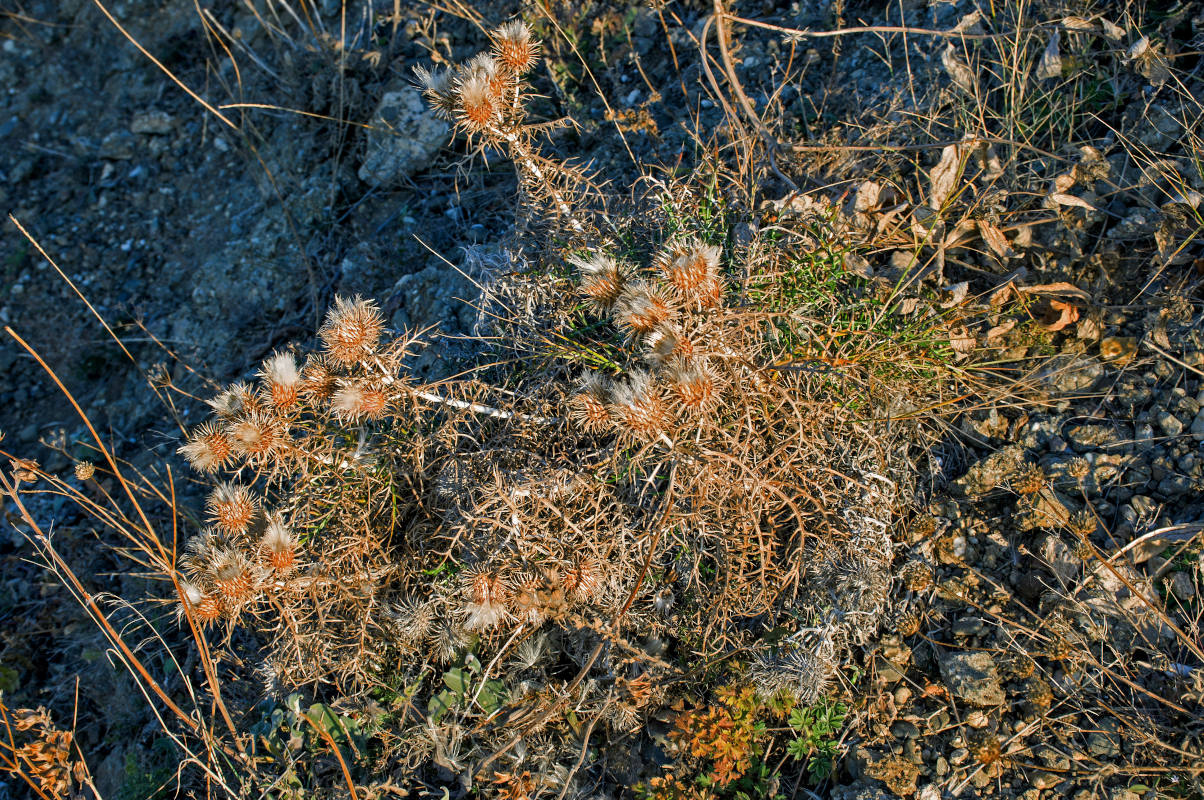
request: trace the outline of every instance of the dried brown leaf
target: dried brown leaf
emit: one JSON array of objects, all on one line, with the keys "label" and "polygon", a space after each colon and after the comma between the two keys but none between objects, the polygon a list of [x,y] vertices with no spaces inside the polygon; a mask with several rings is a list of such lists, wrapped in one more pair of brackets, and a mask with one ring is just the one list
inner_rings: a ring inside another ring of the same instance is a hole
[{"label": "dried brown leaf", "polygon": [[1036,69],[1036,76],[1038,80],[1042,80],[1061,77],[1063,66],[1060,54],[1060,30],[1055,28],[1052,32],[1048,43],[1040,59]]},{"label": "dried brown leaf", "polygon": [[954,45],[950,43],[942,53],[941,58],[942,65],[952,81],[961,89],[969,93],[973,93],[975,85],[975,77],[971,70],[957,55]]},{"label": "dried brown leaf", "polygon": [[1015,253],[1008,243],[1002,231],[996,226],[987,220],[979,219],[977,223],[979,233],[983,240],[994,254],[1001,259],[1015,258]]},{"label": "dried brown leaf", "polygon": [[1097,210],[1093,205],[1078,197],[1068,194],[1060,192],[1054,192],[1049,195],[1049,199],[1059,206],[1066,206],[1077,207],[1092,211]]},{"label": "dried brown leaf", "polygon": [[1048,305],[1045,309],[1041,323],[1046,330],[1056,332],[1061,330],[1080,319],[1078,309],[1072,304],[1052,298],[1048,298]]},{"label": "dried brown leaf", "polygon": [[974,349],[976,345],[976,339],[966,326],[959,326],[950,330],[949,335],[950,344],[959,360],[966,358]]},{"label": "dried brown leaf", "polygon": [[930,176],[929,206],[934,210],[940,210],[951,195],[962,173],[963,166],[959,145],[948,145],[943,149],[940,161],[931,171]]},{"label": "dried brown leaf", "polygon": [[1019,293],[1030,294],[1061,295],[1077,298],[1086,301],[1091,297],[1083,290],[1068,282],[1056,282],[1052,283],[1015,287]]}]

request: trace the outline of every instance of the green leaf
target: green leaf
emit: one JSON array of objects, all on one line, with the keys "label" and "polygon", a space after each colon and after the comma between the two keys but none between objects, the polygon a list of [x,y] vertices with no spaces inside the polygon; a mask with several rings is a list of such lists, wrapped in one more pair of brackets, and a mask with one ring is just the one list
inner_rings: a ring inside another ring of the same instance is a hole
[{"label": "green leaf", "polygon": [[434,722],[439,722],[445,714],[449,711],[457,704],[459,697],[449,691],[445,690],[432,697],[428,704],[428,712]]},{"label": "green leaf", "polygon": [[446,672],[443,676],[443,681],[450,691],[462,698],[468,693],[469,681],[469,676],[465,670],[457,667]]}]

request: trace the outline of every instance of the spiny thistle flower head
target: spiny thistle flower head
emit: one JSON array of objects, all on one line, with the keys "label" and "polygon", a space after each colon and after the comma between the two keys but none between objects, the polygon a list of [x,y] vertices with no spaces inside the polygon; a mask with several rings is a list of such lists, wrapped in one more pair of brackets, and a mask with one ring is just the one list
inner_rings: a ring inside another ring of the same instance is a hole
[{"label": "spiny thistle flower head", "polygon": [[81,481],[86,481],[90,479],[94,476],[96,470],[95,465],[90,461],[84,460],[74,464],[74,473],[76,478]]},{"label": "spiny thistle flower head", "polygon": [[514,75],[504,70],[492,55],[482,52],[474,56],[465,63],[462,69],[465,74],[479,75],[485,79],[496,102],[500,104],[506,93],[513,86]]},{"label": "spiny thistle flower head", "polygon": [[[209,625],[218,620],[225,609],[220,598],[212,594],[208,594],[193,584],[182,580],[180,586],[183,596],[194,615],[195,619],[204,625]],[[182,603],[179,611],[182,617],[184,611],[184,607]]]},{"label": "spiny thistle flower head", "polygon": [[391,406],[391,398],[383,389],[366,381],[355,381],[341,387],[331,398],[331,408],[337,417],[348,421],[369,420],[377,420],[384,416]]},{"label": "spiny thistle flower head", "polygon": [[610,414],[608,409],[612,399],[613,386],[611,380],[604,375],[594,372],[588,372],[581,378],[579,391],[570,399],[570,418],[585,431],[592,433],[600,433],[610,428]]},{"label": "spiny thistle flower head", "polygon": [[457,106],[456,91],[453,72],[449,69],[436,68],[431,70],[417,64],[413,69],[417,83],[424,97],[434,112],[435,116],[446,121],[452,121],[455,116]]},{"label": "spiny thistle flower head", "polygon": [[631,271],[628,266],[605,254],[597,253],[591,255],[570,258],[569,263],[577,269],[580,277],[580,290],[595,310],[600,313],[608,312],[619,299],[631,276]]},{"label": "spiny thistle flower head", "polygon": [[564,573],[562,582],[565,592],[575,599],[585,602],[596,601],[600,596],[604,586],[605,577],[602,562],[591,556],[585,556],[577,559]]},{"label": "spiny thistle flower head", "polygon": [[481,69],[463,71],[456,81],[456,119],[470,132],[486,131],[498,121],[500,98],[495,89],[495,75]]},{"label": "spiny thistle flower head", "polygon": [[612,420],[622,431],[640,439],[651,440],[664,433],[669,424],[669,414],[662,393],[649,373],[637,370],[629,374],[628,381],[616,387],[612,395],[613,401],[609,408]]},{"label": "spiny thistle flower head", "polygon": [[408,648],[413,647],[431,635],[435,621],[433,604],[413,598],[406,598],[396,602],[391,606],[389,615],[399,643]]},{"label": "spiny thistle flower head", "polygon": [[522,75],[529,71],[538,60],[539,46],[532,40],[530,28],[520,20],[514,20],[500,26],[491,33],[494,57],[502,69],[514,75]]},{"label": "spiny thistle flower head", "polygon": [[211,473],[219,469],[229,460],[233,453],[232,443],[224,431],[215,422],[206,422],[194,429],[188,442],[176,451],[184,456],[192,467],[200,472]]},{"label": "spiny thistle flower head", "polygon": [[923,591],[932,586],[935,575],[931,565],[917,558],[906,563],[901,570],[900,577],[904,587],[909,591],[918,592]]},{"label": "spiny thistle flower head", "polygon": [[260,404],[253,389],[247,383],[239,382],[229,386],[215,397],[207,401],[219,417],[225,419],[230,419],[259,408]]},{"label": "spiny thistle flower head", "polygon": [[301,373],[300,393],[305,397],[316,400],[328,400],[334,393],[338,387],[338,379],[331,365],[323,355],[310,355],[307,359]]},{"label": "spiny thistle flower head", "polygon": [[260,552],[267,563],[274,571],[283,572],[292,568],[295,564],[298,542],[291,528],[284,522],[283,518],[278,512],[270,516],[260,542]]},{"label": "spiny thistle flower head", "polygon": [[1035,494],[1043,489],[1046,479],[1046,475],[1043,469],[1037,465],[1030,465],[1021,469],[1012,482],[1014,490],[1023,495],[1030,495]]},{"label": "spiny thistle flower head", "polygon": [[379,309],[372,301],[356,296],[353,300],[337,296],[334,306],[329,310],[324,324],[318,332],[325,346],[327,354],[334,362],[345,365],[357,363],[374,351],[386,325]]},{"label": "spiny thistle flower head", "polygon": [[294,356],[287,352],[279,352],[263,362],[259,375],[266,384],[271,404],[276,408],[282,410],[290,408],[297,403],[301,377]]},{"label": "spiny thistle flower head", "polygon": [[255,590],[255,583],[250,562],[242,552],[235,548],[220,548],[214,552],[210,569],[213,583],[216,592],[224,602],[232,606],[237,606],[251,599]]},{"label": "spiny thistle flower head", "polygon": [[1081,481],[1089,475],[1091,470],[1091,466],[1087,459],[1080,457],[1075,457],[1066,465],[1066,474],[1077,481]]},{"label": "spiny thistle flower head", "polygon": [[494,571],[483,569],[475,569],[467,572],[465,578],[465,588],[469,599],[465,609],[467,617],[464,627],[470,630],[488,630],[511,616],[505,606],[509,596],[509,588],[504,580]]},{"label": "spiny thistle flower head", "polygon": [[520,622],[536,626],[542,623],[546,618],[546,613],[540,596],[543,585],[542,579],[533,573],[523,572],[513,577],[509,582],[511,586],[509,597],[509,604],[512,608],[513,616]]},{"label": "spiny thistle flower head", "polygon": [[616,302],[613,311],[613,316],[616,323],[633,337],[641,337],[651,333],[668,320],[673,313],[668,300],[659,290],[642,281],[634,281],[627,285]]},{"label": "spiny thistle flower head", "polygon": [[695,354],[694,344],[690,338],[684,334],[675,326],[666,324],[658,327],[644,337],[645,359],[654,365],[662,366],[676,359],[688,359]]},{"label": "spiny thistle flower head", "polygon": [[286,444],[284,431],[280,420],[269,412],[254,410],[228,423],[225,430],[234,451],[255,464],[263,464],[277,456]]},{"label": "spiny thistle flower head", "polygon": [[237,484],[227,482],[218,485],[208,498],[207,507],[211,521],[220,530],[235,534],[245,532],[259,510],[259,501],[252,491],[245,487]]},{"label": "spiny thistle flower head", "polygon": [[662,273],[668,283],[685,302],[710,307],[718,305],[722,295],[722,278],[720,268],[721,248],[691,241],[672,248],[657,259]]},{"label": "spiny thistle flower head", "polygon": [[698,413],[711,407],[717,401],[719,392],[719,378],[701,359],[674,362],[665,370],[664,375],[669,388],[669,393],[679,406],[689,412]]}]

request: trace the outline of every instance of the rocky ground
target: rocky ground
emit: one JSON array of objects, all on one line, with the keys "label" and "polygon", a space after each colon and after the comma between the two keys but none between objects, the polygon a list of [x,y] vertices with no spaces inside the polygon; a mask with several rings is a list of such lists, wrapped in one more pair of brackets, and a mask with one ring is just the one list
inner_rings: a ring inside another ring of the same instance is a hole
[{"label": "rocky ground", "polygon": [[[895,532],[900,600],[880,645],[864,653],[871,696],[847,741],[845,767],[825,789],[834,797],[920,796],[1110,797],[1193,796],[1200,770],[1157,771],[1160,755],[1202,754],[1204,669],[1189,643],[1200,643],[1204,469],[1204,344],[1198,119],[1190,104],[1133,51],[1110,78],[1129,95],[1103,108],[1091,147],[1034,140],[1042,155],[1018,168],[1043,186],[1066,174],[1084,207],[1054,203],[1057,225],[1031,205],[1014,217],[984,188],[981,203],[1008,232],[1005,251],[943,249],[930,296],[1019,285],[1069,285],[1052,295],[1075,312],[1068,324],[1025,339],[984,322],[968,341],[1047,357],[1027,380],[1033,394],[967,410],[933,454],[927,488]],[[470,300],[529,220],[515,210],[515,171],[496,152],[470,161],[410,83],[413,64],[468,57],[485,39],[465,18],[428,9],[321,5],[309,26],[283,16],[282,4],[250,4],[198,14],[192,5],[125,0],[107,7],[130,35],[231,124],[183,92],[89,1],[31,2],[0,16],[0,209],[17,220],[0,224],[0,317],[51,365],[91,419],[139,469],[163,469],[213,385],[245,377],[274,349],[311,334],[334,294],[377,297],[394,327],[470,333],[478,319]],[[923,197],[941,150],[877,150],[885,144],[958,140],[967,128],[957,115],[958,56],[924,38],[796,40],[739,27],[742,89],[781,133],[783,172],[756,185],[760,212],[798,204],[793,188],[816,192],[892,232],[891,206]],[[706,160],[725,119],[696,52],[707,9],[672,3],[659,11],[639,5],[558,8],[555,17],[574,37],[557,37],[547,22],[540,113],[577,122],[553,140],[552,153],[583,155],[620,198],[640,191],[640,173],[683,175]],[[52,580],[27,564],[20,534],[7,532],[0,603],[0,684],[7,704],[46,705],[69,714],[79,674],[81,705],[94,726],[81,737],[103,788],[119,797],[146,797],[164,757],[140,697],[108,668],[99,637]],[[59,474],[87,454],[83,424],[34,360],[8,336],[0,345],[0,446]],[[763,3],[734,12],[817,30],[865,23],[950,29],[971,12],[972,3],[908,3],[889,11],[876,4]],[[1105,16],[1128,27],[1121,51],[1146,30],[1166,47],[1179,41],[1181,85],[1195,87],[1204,17],[1190,5],[1155,14],[1129,3]],[[890,279],[903,246],[895,240],[866,249],[868,270]],[[85,571],[103,577],[113,565],[82,533],[69,533]],[[441,376],[456,353],[454,339],[421,355],[418,371]],[[80,523],[61,499],[45,498],[39,512],[70,531]],[[77,291],[121,337],[133,361],[114,343]],[[862,203],[871,180],[895,200]],[[477,7],[491,25],[515,9]],[[23,225],[63,275],[16,228]]]}]

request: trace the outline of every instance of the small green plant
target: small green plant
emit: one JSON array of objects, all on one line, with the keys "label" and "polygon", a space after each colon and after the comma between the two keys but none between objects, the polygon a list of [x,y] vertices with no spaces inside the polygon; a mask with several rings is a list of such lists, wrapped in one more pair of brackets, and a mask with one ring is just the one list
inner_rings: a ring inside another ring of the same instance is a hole
[{"label": "small green plant", "polygon": [[796,735],[787,746],[787,752],[797,761],[804,761],[814,783],[831,775],[838,749],[838,740],[848,712],[847,706],[842,703],[825,699],[812,706],[794,708],[788,719],[788,725]]}]

